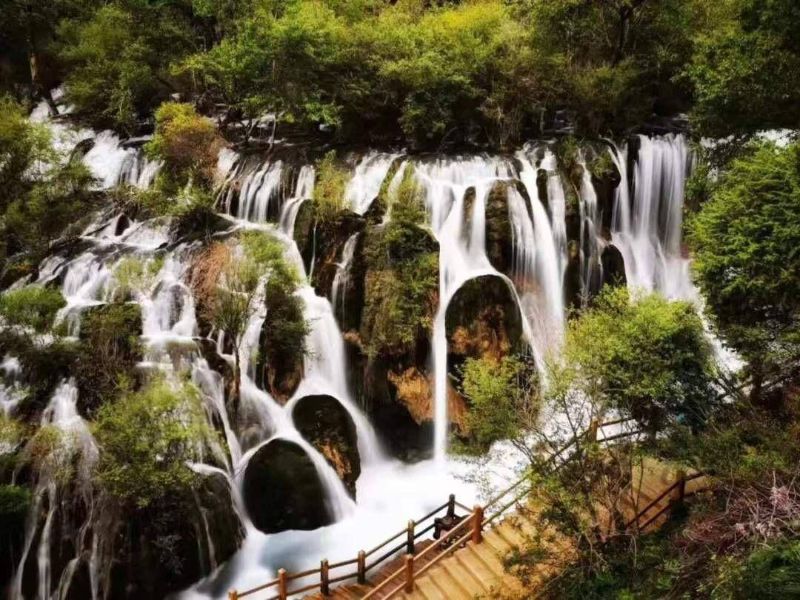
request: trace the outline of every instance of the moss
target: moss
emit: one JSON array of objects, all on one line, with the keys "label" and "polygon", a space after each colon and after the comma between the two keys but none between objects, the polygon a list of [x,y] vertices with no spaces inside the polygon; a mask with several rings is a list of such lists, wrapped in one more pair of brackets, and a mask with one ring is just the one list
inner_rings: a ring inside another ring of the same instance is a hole
[{"label": "moss", "polygon": [[390,200],[390,220],[385,226],[372,228],[368,233],[365,250],[367,269],[365,285],[365,302],[361,330],[361,338],[367,341],[366,350],[371,357],[380,354],[395,356],[412,353],[420,341],[429,337],[437,300],[438,284],[438,262],[437,245],[428,231],[423,226],[427,215],[422,202],[422,192],[414,179],[413,170],[407,169],[402,182]]}]

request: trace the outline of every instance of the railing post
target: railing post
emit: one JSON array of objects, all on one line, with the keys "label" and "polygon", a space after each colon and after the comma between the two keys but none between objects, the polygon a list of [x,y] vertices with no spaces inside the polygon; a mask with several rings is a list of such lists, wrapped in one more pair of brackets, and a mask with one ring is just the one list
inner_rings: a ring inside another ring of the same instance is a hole
[{"label": "railing post", "polygon": [[482,506],[476,505],[473,512],[473,518],[472,541],[475,544],[480,544],[482,541],[482,527],[484,514],[484,510]]},{"label": "railing post", "polygon": [[454,493],[449,495],[447,510],[447,518],[453,518],[455,514],[455,497]]},{"label": "railing post", "polygon": [[239,600],[238,592],[235,590],[230,590],[228,594],[228,600]]},{"label": "railing post", "polygon": [[408,553],[405,557],[405,576],[406,574],[404,591],[407,593],[413,592],[414,588],[414,556]]},{"label": "railing post", "polygon": [[676,484],[672,494],[672,504],[676,505],[682,503],[685,497],[686,483],[686,472],[683,470],[678,470],[676,474]]},{"label": "railing post", "polygon": [[285,569],[282,568],[278,570],[278,596],[280,600],[286,600],[288,595],[287,586],[287,573]]},{"label": "railing post", "polygon": [[329,589],[329,561],[326,559],[322,559],[320,567],[320,588],[322,596],[328,596],[330,592]]},{"label": "railing post", "polygon": [[366,583],[366,555],[365,551],[361,550],[358,554],[358,572],[357,579],[358,583],[362,585]]},{"label": "railing post", "polygon": [[415,554],[415,523],[413,520],[409,520],[407,524],[407,545],[406,550],[407,554]]},{"label": "railing post", "polygon": [[591,419],[587,434],[589,441],[593,443],[597,441],[598,437],[598,433],[600,425],[599,421],[596,419]]}]

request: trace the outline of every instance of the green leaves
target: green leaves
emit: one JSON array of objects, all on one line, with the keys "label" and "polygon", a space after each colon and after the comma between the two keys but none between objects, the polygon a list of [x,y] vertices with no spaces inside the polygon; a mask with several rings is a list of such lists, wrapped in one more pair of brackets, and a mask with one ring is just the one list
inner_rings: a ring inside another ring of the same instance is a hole
[{"label": "green leaves", "polygon": [[597,299],[595,305],[569,324],[563,361],[571,384],[606,410],[614,408],[636,419],[644,429],[655,432],[677,421],[696,427],[704,422],[711,407],[714,394],[712,388],[711,354],[700,320],[692,306],[685,302],[670,302],[657,295],[631,297],[625,288],[606,289]]},{"label": "green leaves", "polygon": [[5,325],[29,328],[38,333],[43,333],[49,330],[59,309],[65,306],[66,302],[59,290],[38,285],[31,285],[0,294],[0,315]]},{"label": "green leaves", "polygon": [[770,144],[763,144],[754,148],[750,154],[733,162],[712,189],[710,197],[689,225],[689,240],[695,251],[694,267],[698,282],[712,310],[715,323],[726,340],[750,359],[759,362],[796,357],[800,349],[798,314],[800,307],[797,292],[800,287],[800,222],[800,145],[794,144],[782,150]]},{"label": "green leaves", "polygon": [[192,487],[196,476],[185,463],[199,458],[198,450],[214,435],[205,421],[198,390],[188,383],[176,388],[163,381],[156,381],[142,391],[128,394],[115,402],[106,404],[99,410],[93,430],[101,450],[97,476],[102,487],[124,505],[145,508],[156,500],[174,494],[179,496]]}]

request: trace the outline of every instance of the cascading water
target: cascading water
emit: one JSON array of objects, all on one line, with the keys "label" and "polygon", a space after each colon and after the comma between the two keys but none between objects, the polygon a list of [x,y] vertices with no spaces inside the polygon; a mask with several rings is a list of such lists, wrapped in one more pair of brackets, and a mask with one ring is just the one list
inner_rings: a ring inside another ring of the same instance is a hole
[{"label": "cascading water", "polygon": [[690,279],[688,259],[681,253],[681,230],[685,180],[688,172],[688,149],[684,135],[669,135],[658,138],[639,136],[639,147],[636,157],[633,176],[633,198],[631,198],[628,175],[628,146],[614,147],[609,152],[622,177],[616,193],[615,208],[612,223],[612,241],[623,255],[627,280],[630,287],[658,291],[670,298],[695,298],[696,294]]},{"label": "cascading water", "polygon": [[359,237],[359,233],[355,233],[348,238],[342,250],[341,260],[337,265],[336,273],[332,285],[331,302],[334,309],[343,319],[345,314],[345,299],[350,281],[350,271]]},{"label": "cascading water", "polygon": [[[414,162],[415,176],[423,188],[431,229],[440,246],[440,299],[433,330],[433,365],[435,385],[435,460],[408,465],[386,459],[371,425],[356,404],[348,387],[345,345],[335,318],[348,289],[349,268],[358,244],[357,234],[347,239],[334,280],[331,303],[305,284],[298,291],[310,329],[303,381],[284,407],[254,383],[260,333],[269,306],[252,314],[240,348],[242,404],[254,407],[260,416],[257,432],[242,433],[225,406],[225,381],[200,354],[193,293],[186,283],[193,246],[170,246],[169,223],[157,220],[140,223],[106,215],[83,234],[91,248],[69,260],[53,257],[39,268],[39,282],[60,281],[68,304],[60,315],[77,335],[83,308],[108,301],[115,291],[114,270],[122,257],[133,256],[147,264],[160,261],[156,274],[132,294],[142,311],[145,358],[142,367],[157,369],[172,378],[187,370],[202,393],[211,422],[222,429],[224,440],[208,459],[190,466],[205,477],[225,477],[247,535],[242,550],[220,570],[222,585],[243,588],[273,576],[275,568],[293,563],[304,569],[321,556],[333,559],[349,558],[382,535],[393,533],[403,518],[424,512],[454,490],[468,504],[474,496],[474,488],[452,480],[442,468],[447,443],[447,341],[444,321],[449,301],[465,280],[489,274],[505,279],[516,294],[525,322],[525,334],[539,360],[559,345],[564,329],[564,275],[567,264],[566,196],[555,156],[546,145],[524,147],[512,159],[479,157]],[[630,283],[652,281],[651,288],[683,292],[680,249],[680,219],[687,150],[682,136],[640,139],[631,200],[625,147],[611,150],[624,181],[617,190],[612,236],[624,255]],[[258,449],[276,439],[297,444],[311,460],[324,490],[326,507],[337,521],[326,529],[264,535],[252,526],[240,497],[244,470]],[[286,256],[304,272],[299,252],[291,239],[300,205],[313,195],[315,169],[307,164],[294,171],[278,160],[257,165],[226,149],[219,156],[220,205],[237,219],[232,228],[257,227],[269,230],[285,242]],[[310,394],[333,395],[349,413],[356,428],[362,465],[355,504],[326,458],[297,432],[291,416],[300,399]],[[152,182],[159,165],[146,162],[139,151],[125,147],[110,134],[99,134],[84,159],[105,186],[124,183],[146,187]],[[507,185],[508,216],[511,228],[512,262],[508,278],[493,267],[486,253],[486,204],[494,184],[519,180],[525,190]],[[355,213],[364,214],[382,187],[398,155],[371,152],[358,162],[345,194]],[[586,171],[580,188],[581,234],[584,289],[590,289],[591,271],[603,243],[597,232],[597,199]],[[74,388],[67,383],[58,389],[44,418],[63,424],[85,425],[74,410]],[[35,536],[36,529],[27,541],[26,556],[35,551],[41,586],[50,586],[48,535]],[[100,596],[100,551],[102,531],[92,531],[92,597]],[[41,477],[33,515],[56,505],[49,481]],[[2,366],[7,391],[15,379],[14,357],[5,357]],[[197,500],[210,556],[215,554],[208,519]],[[547,198],[539,198],[537,170],[546,171]],[[67,568],[58,583],[58,595],[63,598],[72,571]],[[210,578],[186,594],[208,595]],[[38,530],[50,532],[55,520],[46,516]],[[293,190],[286,190],[287,173],[296,174]],[[402,180],[403,166],[395,173],[390,190]],[[51,597],[56,590],[40,587],[41,596]],[[91,445],[81,445],[83,454],[92,455]],[[263,224],[277,218],[277,227]],[[233,356],[221,356],[231,364]]]},{"label": "cascading water", "polygon": [[598,208],[598,199],[582,150],[578,155],[578,163],[582,169],[581,182],[579,190],[579,201],[581,223],[580,238],[581,285],[581,306],[586,306],[591,296],[601,288],[603,275],[602,264],[600,259],[604,243],[598,232],[599,217]]},{"label": "cascading water", "polygon": [[373,200],[377,197],[383,183],[394,161],[401,155],[376,152],[368,152],[357,164],[345,192],[345,198],[350,204],[355,213],[362,215],[368,210]]}]

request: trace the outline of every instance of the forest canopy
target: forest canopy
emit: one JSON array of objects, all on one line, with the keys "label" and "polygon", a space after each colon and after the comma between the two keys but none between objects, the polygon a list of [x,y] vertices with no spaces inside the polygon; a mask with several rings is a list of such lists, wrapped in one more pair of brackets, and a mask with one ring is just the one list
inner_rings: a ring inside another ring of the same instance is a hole
[{"label": "forest canopy", "polygon": [[138,0],[63,0],[36,6],[22,0],[0,1],[4,22],[0,27],[2,87],[19,98],[47,96],[49,88],[64,83],[67,100],[88,123],[132,135],[147,126],[160,103],[176,96],[196,104],[202,113],[216,117],[224,132],[247,136],[268,116],[290,130],[332,133],[338,141],[403,142],[422,147],[468,142],[503,147],[546,130],[572,123],[578,133],[592,135],[624,132],[657,118],[688,112],[700,133],[718,136],[747,133],[764,126],[789,127],[797,125],[800,51],[793,33],[800,22],[800,11],[789,1],[728,0],[712,3],[699,0],[451,0],[175,0],[155,3]]}]

